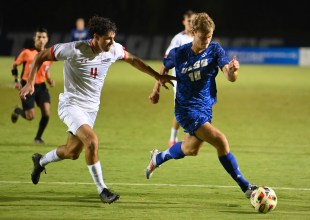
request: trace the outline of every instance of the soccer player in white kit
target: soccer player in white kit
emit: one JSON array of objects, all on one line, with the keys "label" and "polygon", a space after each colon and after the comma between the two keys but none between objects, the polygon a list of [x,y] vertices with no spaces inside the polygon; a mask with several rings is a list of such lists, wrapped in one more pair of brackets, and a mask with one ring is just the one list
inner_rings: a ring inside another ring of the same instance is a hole
[{"label": "soccer player in white kit", "polygon": [[66,144],[58,147],[44,155],[36,153],[32,155],[34,166],[31,174],[32,182],[36,185],[39,181],[41,172],[43,171],[48,163],[55,162],[65,159],[77,160],[83,149],[85,149],[85,154],[86,162],[95,184],[96,184],[100,198],[105,203],[112,203],[119,199],[119,195],[111,192],[105,184],[103,179],[101,166],[98,155],[98,151],[99,145],[97,136],[93,129],[99,107],[101,92],[108,69],[112,63],[121,59],[125,61],[141,71],[146,73],[158,80],[163,87],[167,88],[166,83],[173,85],[172,81],[175,77],[167,75],[161,75],[146,64],[139,58],[131,54],[124,49],[122,45],[114,41],[117,28],[115,24],[109,19],[97,16],[93,16],[89,21],[89,32],[90,40],[78,41],[74,42],[57,44],[39,53],[35,59],[33,67],[26,84],[20,91],[20,97],[25,100],[28,94],[34,93],[34,81],[37,71],[44,61],[51,61],[64,60],[64,92],[60,94],[59,99],[58,113],[60,118],[68,127],[69,136]]},{"label": "soccer player in white kit", "polygon": [[[191,23],[195,15],[194,11],[189,10],[184,13],[182,22],[184,26],[184,30],[173,37],[165,53],[165,58],[167,57],[171,49],[181,46],[185,44],[193,41],[192,27]],[[178,138],[177,137],[180,126],[174,116],[173,118],[171,132],[169,142],[168,140],[168,145],[171,146],[178,142]],[[156,82],[154,86],[153,90],[149,98],[153,104],[154,104],[158,103],[159,99],[160,88],[160,84]],[[176,92],[177,82],[173,81],[174,85],[173,90],[174,88],[174,100],[176,97]],[[164,71],[164,66],[162,65],[160,72],[161,74],[165,74]],[[171,71],[173,73],[170,75],[176,76],[176,75],[174,67]]]}]

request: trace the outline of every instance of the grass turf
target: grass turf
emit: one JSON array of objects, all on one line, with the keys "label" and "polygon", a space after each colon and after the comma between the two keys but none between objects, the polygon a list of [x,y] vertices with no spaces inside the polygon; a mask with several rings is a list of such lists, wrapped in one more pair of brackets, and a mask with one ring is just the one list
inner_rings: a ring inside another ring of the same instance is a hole
[{"label": "grass turf", "polygon": [[[63,90],[62,62],[56,62],[51,69],[53,78],[56,82],[56,87],[49,89],[52,98],[51,109],[51,118],[43,137],[47,144],[39,146],[32,143],[40,118],[40,110],[36,107],[36,119],[30,122],[20,118],[16,124],[11,124],[10,115],[13,107],[20,102],[17,91],[13,89],[13,82],[10,71],[13,57],[0,57],[0,90],[1,94],[0,115],[0,219],[184,219],[307,219],[310,214],[310,174],[309,170],[310,140],[310,69],[291,66],[267,66],[241,65],[238,80],[234,83],[228,82],[220,71],[217,78],[218,92],[218,102],[214,107],[213,125],[225,133],[244,175],[250,182],[273,187],[278,197],[278,205],[274,211],[266,215],[255,213],[236,184],[224,170],[218,161],[214,148],[206,143],[197,157],[188,157],[182,160],[168,162],[155,172],[151,180],[145,180],[144,171],[149,159],[149,151],[155,147],[161,150],[166,150],[173,114],[173,92],[171,86],[169,92],[162,89],[160,103],[153,106],[147,98],[152,89],[154,82],[152,78],[139,72],[126,63],[118,62],[110,68],[103,90],[102,101],[94,129],[98,135],[100,143],[99,153],[105,181],[110,188],[121,195],[120,200],[111,205],[101,204],[85,162],[83,152],[78,160],[54,163],[47,166],[47,174],[42,174],[40,183],[36,185],[31,184],[30,175],[32,167],[31,155],[36,152],[45,153],[66,142],[66,127],[59,119],[57,113],[58,96]],[[155,69],[159,69],[160,61],[147,61]],[[179,132],[179,139],[183,138],[183,131]]]}]

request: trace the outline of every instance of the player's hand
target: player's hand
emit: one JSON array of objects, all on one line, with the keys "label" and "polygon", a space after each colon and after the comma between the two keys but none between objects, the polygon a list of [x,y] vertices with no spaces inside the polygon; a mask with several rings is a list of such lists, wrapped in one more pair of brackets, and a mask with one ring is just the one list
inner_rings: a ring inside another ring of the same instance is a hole
[{"label": "player's hand", "polygon": [[168,83],[172,85],[173,87],[174,85],[171,80],[177,80],[177,78],[173,76],[169,75],[159,75],[158,80],[158,81],[160,84],[162,86],[167,89],[170,89],[164,84],[167,83]]},{"label": "player's hand", "polygon": [[52,87],[56,86],[55,85],[55,81],[51,79],[49,80],[48,81],[49,85]]},{"label": "player's hand", "polygon": [[19,93],[20,98],[24,100],[28,97],[25,97],[30,94],[31,95],[33,94],[34,90],[34,86],[28,83],[23,87],[22,87]]},{"label": "player's hand", "polygon": [[159,92],[160,91],[154,90],[153,90],[149,97],[150,100],[152,104],[157,104],[159,100],[160,95]]},{"label": "player's hand", "polygon": [[229,72],[232,73],[233,73],[238,70],[240,66],[239,62],[236,57],[235,55],[233,58],[229,63]]},{"label": "player's hand", "polygon": [[21,83],[18,81],[19,82],[15,82],[14,88],[18,90],[20,90],[22,87]]}]

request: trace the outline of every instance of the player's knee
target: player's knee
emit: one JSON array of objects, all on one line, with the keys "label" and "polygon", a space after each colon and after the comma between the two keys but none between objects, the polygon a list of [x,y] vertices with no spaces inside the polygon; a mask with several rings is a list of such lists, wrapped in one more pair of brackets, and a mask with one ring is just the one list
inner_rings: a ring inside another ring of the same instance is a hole
[{"label": "player's knee", "polygon": [[197,156],[199,152],[199,149],[191,149],[189,150],[188,150],[186,155],[191,156]]},{"label": "player's knee", "polygon": [[95,138],[93,138],[87,141],[87,145],[86,143],[85,146],[89,152],[93,153],[97,152],[98,148],[98,140]]},{"label": "player's knee", "polygon": [[184,146],[182,149],[184,154],[187,156],[197,156],[199,152],[199,148],[197,147],[188,146]]},{"label": "player's knee", "polygon": [[67,158],[73,160],[77,160],[79,157],[80,153],[74,152],[70,152],[69,154],[68,152]]},{"label": "player's knee", "polygon": [[222,147],[224,147],[229,144],[228,143],[226,136],[222,133],[220,133],[215,136],[215,141],[217,144],[217,146],[221,148]]},{"label": "player's knee", "polygon": [[230,151],[230,147],[229,146],[228,141],[225,136],[224,134],[220,134],[216,139],[216,146],[214,146],[218,149],[216,150],[222,154],[225,154],[229,152]]},{"label": "player's knee", "polygon": [[30,121],[34,120],[35,116],[33,115],[26,115],[26,119]]}]

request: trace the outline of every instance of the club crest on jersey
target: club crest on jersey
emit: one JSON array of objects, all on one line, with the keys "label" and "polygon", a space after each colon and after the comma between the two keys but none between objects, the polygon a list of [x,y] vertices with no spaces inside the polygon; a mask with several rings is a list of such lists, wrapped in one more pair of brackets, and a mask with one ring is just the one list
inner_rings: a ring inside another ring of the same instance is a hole
[{"label": "club crest on jersey", "polygon": [[184,74],[188,72],[191,72],[192,70],[196,70],[208,65],[208,59],[206,58],[207,59],[198,60],[192,65],[191,66],[183,67],[181,71],[182,74]]}]

